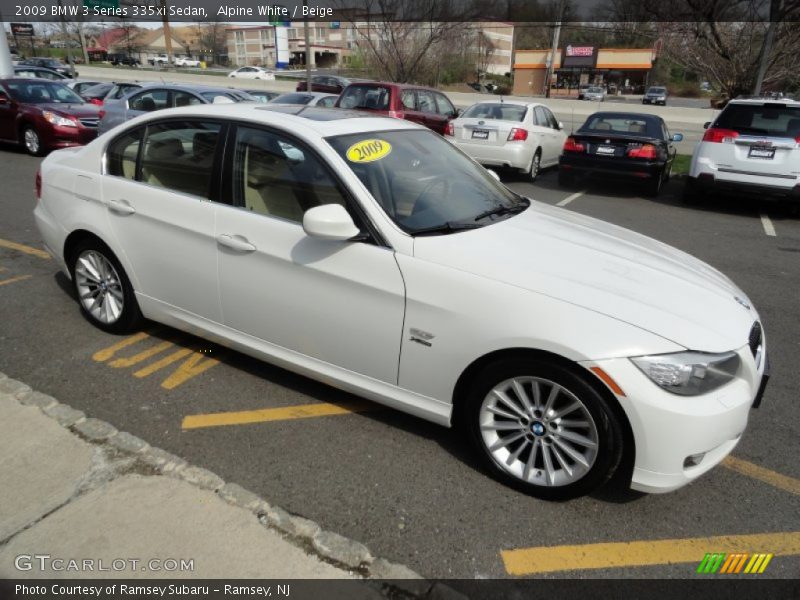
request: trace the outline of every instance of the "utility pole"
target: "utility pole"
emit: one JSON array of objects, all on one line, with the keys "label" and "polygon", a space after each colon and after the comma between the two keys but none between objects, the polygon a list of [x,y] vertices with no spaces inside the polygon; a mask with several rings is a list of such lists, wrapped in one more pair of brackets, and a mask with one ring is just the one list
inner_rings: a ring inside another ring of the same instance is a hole
[{"label": "utility pole", "polygon": [[169,20],[168,15],[169,11],[168,0],[161,0],[161,5],[163,9],[163,32],[165,40],[165,45],[167,56],[167,67],[172,66],[173,62],[171,37]]},{"label": "utility pole", "polygon": [[[549,99],[550,95],[551,81],[555,66],[556,53],[558,48],[561,26],[561,21],[559,20],[555,26],[553,38],[553,42],[548,67],[546,73],[544,84],[545,87],[544,92],[545,97]],[[561,15],[559,12],[559,19]]]},{"label": "utility pole", "polygon": [[4,25],[2,21],[2,15],[0,15],[0,78],[9,78],[14,76],[13,64],[7,39]]},{"label": "utility pole", "polygon": [[[67,59],[68,63],[70,67],[70,74],[71,78],[75,79],[75,71],[74,62],[72,57],[71,46],[71,40],[68,31],[65,18],[62,13],[61,20],[61,24],[62,34],[65,39]],[[58,0],[58,7],[61,8],[62,6],[62,1]]]},{"label": "utility pole", "polygon": [[[311,75],[311,57],[310,38],[308,26],[308,17],[304,16],[304,24],[305,56],[306,77],[307,91],[312,92]],[[303,0],[303,5],[304,9],[307,7],[307,0]],[[307,9],[303,13],[307,15]]]},{"label": "utility pole", "polygon": [[781,11],[781,0],[771,0],[770,4],[769,21],[766,34],[762,46],[760,53],[760,62],[755,85],[752,93],[757,96],[761,94],[761,90],[766,73],[769,57],[772,47],[779,14]]}]

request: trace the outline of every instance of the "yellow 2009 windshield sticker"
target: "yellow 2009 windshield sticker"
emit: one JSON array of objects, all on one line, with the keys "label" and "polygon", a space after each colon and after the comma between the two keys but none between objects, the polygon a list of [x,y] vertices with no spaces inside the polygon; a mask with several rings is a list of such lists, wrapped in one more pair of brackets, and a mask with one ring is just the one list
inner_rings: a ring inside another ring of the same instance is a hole
[{"label": "yellow 2009 windshield sticker", "polygon": [[358,163],[365,163],[372,162],[383,159],[391,152],[392,148],[391,144],[387,141],[376,139],[367,139],[354,144],[346,152],[347,159],[351,162]]}]

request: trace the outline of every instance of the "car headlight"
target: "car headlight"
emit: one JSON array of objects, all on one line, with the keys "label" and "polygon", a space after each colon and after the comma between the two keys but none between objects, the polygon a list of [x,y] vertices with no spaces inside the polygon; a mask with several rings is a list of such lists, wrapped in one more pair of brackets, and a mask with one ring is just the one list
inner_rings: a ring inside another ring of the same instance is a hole
[{"label": "car headlight", "polygon": [[689,396],[700,395],[715,390],[732,380],[738,371],[740,360],[738,354],[731,352],[716,354],[689,351],[677,353],[636,357],[630,359],[643,373],[664,390],[680,395]]},{"label": "car headlight", "polygon": [[72,127],[77,127],[77,121],[73,119],[65,117],[53,112],[49,111],[43,111],[43,116],[46,120],[52,124],[57,126]]}]

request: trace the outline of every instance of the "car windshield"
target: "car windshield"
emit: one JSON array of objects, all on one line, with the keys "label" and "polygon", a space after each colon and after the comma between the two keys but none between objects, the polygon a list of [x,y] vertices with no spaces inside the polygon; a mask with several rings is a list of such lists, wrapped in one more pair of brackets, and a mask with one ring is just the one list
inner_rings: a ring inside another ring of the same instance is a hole
[{"label": "car windshield", "polygon": [[364,133],[332,137],[325,139],[344,160],[394,222],[410,234],[447,233],[484,226],[523,210],[529,205],[529,201],[517,195],[500,183],[486,170],[477,164],[436,133],[420,130],[402,130]]},{"label": "car windshield", "polygon": [[527,107],[519,105],[500,103],[480,103],[470,107],[463,113],[462,118],[496,119],[522,122],[527,111]]},{"label": "car windshield", "polygon": [[601,93],[603,92],[602,88],[598,87],[591,87],[586,90],[589,93]]},{"label": "car windshield", "polygon": [[789,106],[779,103],[761,104],[729,104],[718,118],[713,127],[734,130],[740,133],[749,134],[796,138],[800,135],[800,106]]},{"label": "car windshield", "polygon": [[287,94],[283,94],[272,100],[273,103],[282,104],[286,104],[305,105],[309,103],[313,98],[313,96],[305,94],[296,94],[291,93]]},{"label": "car windshield", "polygon": [[648,90],[648,94],[664,94],[666,91],[666,89],[662,87],[652,87]]},{"label": "car windshield", "polygon": [[83,104],[84,100],[69,88],[62,84],[40,80],[32,80],[24,82],[18,81],[6,83],[12,97],[17,101],[23,103],[41,104],[44,103],[66,103]]},{"label": "car windshield", "polygon": [[339,103],[340,108],[358,109],[389,110],[390,89],[382,86],[352,85],[345,89],[340,98]]}]

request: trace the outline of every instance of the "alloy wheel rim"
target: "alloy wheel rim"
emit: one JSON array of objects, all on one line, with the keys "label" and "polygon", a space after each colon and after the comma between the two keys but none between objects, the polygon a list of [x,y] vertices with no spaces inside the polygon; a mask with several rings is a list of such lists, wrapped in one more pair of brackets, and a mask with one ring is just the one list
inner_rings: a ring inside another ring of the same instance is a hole
[{"label": "alloy wheel rim", "polygon": [[599,436],[595,422],[587,408],[579,398],[558,383],[539,377],[526,376],[510,378],[499,383],[490,390],[483,401],[479,413],[480,434],[486,449],[496,464],[507,473],[524,482],[545,487],[561,487],[578,481],[590,470],[596,461],[599,445]]},{"label": "alloy wheel rim", "polygon": [[80,301],[86,311],[99,321],[108,325],[115,323],[121,316],[124,306],[124,297],[120,278],[112,263],[98,251],[88,250],[80,254],[77,260],[75,270],[76,285]]},{"label": "alloy wheel rim", "polygon": [[40,144],[38,135],[34,130],[30,129],[26,129],[24,133],[24,140],[26,147],[30,152],[34,153],[38,152]]}]

